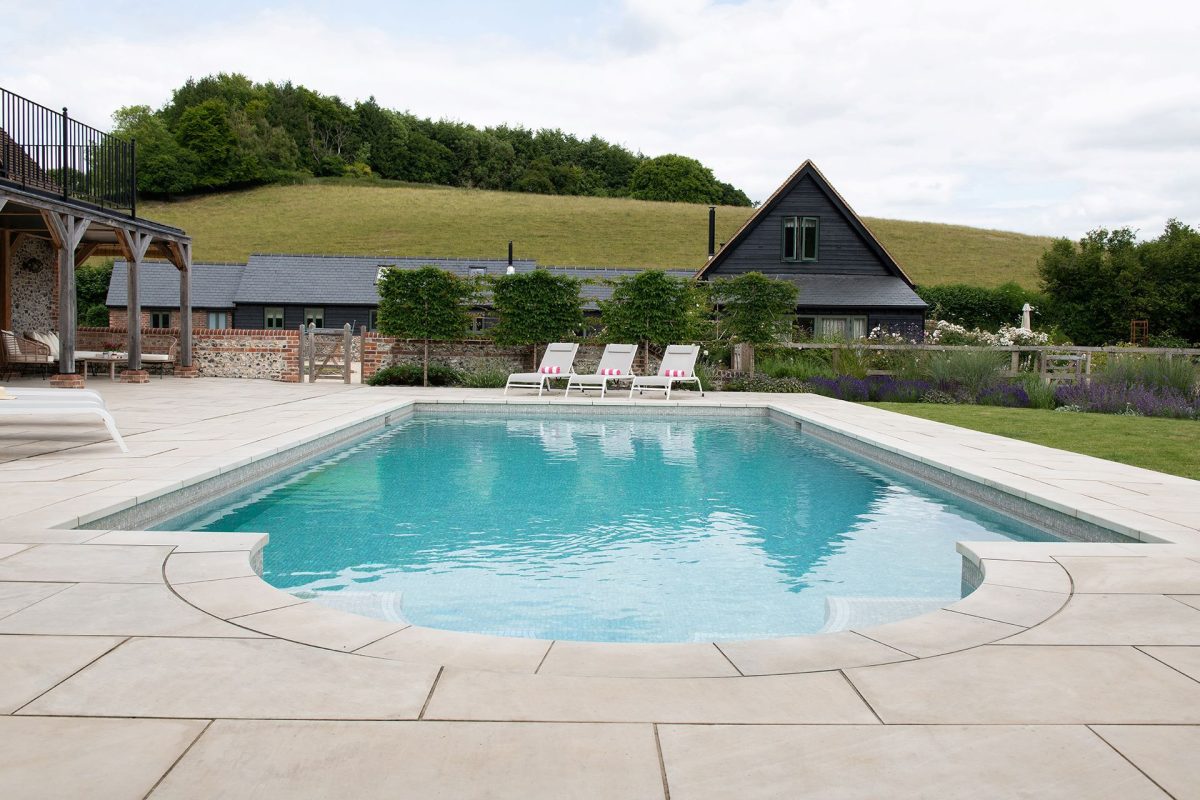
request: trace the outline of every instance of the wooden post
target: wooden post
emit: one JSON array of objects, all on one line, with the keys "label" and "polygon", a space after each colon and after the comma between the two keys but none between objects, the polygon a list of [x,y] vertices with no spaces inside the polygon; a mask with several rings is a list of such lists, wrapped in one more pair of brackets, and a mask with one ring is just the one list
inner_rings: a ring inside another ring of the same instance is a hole
[{"label": "wooden post", "polygon": [[191,316],[192,308],[190,296],[190,282],[192,267],[191,243],[186,243],[181,245],[184,267],[180,272],[180,362],[183,369],[192,373],[192,321]]},{"label": "wooden post", "polygon": [[1014,349],[1012,352],[1011,367],[1012,377],[1016,377],[1019,375],[1020,367],[1020,358],[1021,354],[1019,350]]},{"label": "wooden post", "polygon": [[76,264],[76,251],[90,223],[86,218],[44,210],[42,215],[59,252],[59,323],[60,354],[58,373],[52,383],[55,387],[70,388],[83,388],[83,377],[75,372],[75,351],[77,320],[75,270]]},{"label": "wooden post", "polygon": [[117,227],[116,231],[118,242],[127,260],[127,351],[128,361],[126,371],[122,373],[122,381],[130,383],[147,383],[150,377],[142,368],[141,309],[139,287],[139,269],[153,238],[148,234]]},{"label": "wooden post", "polygon": [[344,383],[350,384],[352,376],[352,355],[353,335],[351,325],[345,322],[343,330],[343,375]]},{"label": "wooden post", "polygon": [[317,354],[316,350],[315,327],[315,323],[309,323],[307,327],[307,347],[309,355],[308,376],[308,382],[313,384],[316,380],[316,360]]}]

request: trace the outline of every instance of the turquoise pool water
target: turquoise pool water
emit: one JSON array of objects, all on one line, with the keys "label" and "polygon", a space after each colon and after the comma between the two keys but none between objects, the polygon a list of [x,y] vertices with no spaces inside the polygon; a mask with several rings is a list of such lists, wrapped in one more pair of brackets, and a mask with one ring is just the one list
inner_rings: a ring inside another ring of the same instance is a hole
[{"label": "turquoise pool water", "polygon": [[416,416],[364,442],[189,519],[171,520],[163,529],[269,532],[262,577],[277,587],[350,610],[436,628],[504,635],[600,641],[674,642],[805,634],[826,628],[827,609],[910,609],[960,596],[961,562],[954,541],[1000,539],[1049,540],[1049,535],[801,435],[795,424],[746,418]]}]

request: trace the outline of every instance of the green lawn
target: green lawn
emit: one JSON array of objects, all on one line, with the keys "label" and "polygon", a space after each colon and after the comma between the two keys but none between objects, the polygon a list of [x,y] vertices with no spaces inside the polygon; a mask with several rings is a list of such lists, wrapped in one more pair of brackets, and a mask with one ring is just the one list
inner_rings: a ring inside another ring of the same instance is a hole
[{"label": "green lawn", "polygon": [[[504,258],[508,239],[514,240],[516,256],[555,265],[622,266],[698,269],[706,259],[707,208],[702,205],[601,198],[537,195],[382,182],[368,183],[324,179],[307,183],[201,196],[177,202],[141,202],[138,212],[145,217],[185,229],[193,237],[196,260],[243,261],[253,252]],[[868,219],[864,220],[917,284],[967,282],[990,287],[1011,279],[1031,288],[1036,285],[1036,262],[1051,240],[1043,237],[923,222]],[[753,211],[745,207],[719,207],[717,215],[717,241],[726,241]]]},{"label": "green lawn", "polygon": [[1084,454],[1194,479],[1200,479],[1200,421],[1134,417],[1104,414],[1072,413],[1030,409],[1016,409],[969,405],[947,405],[908,403],[869,403],[874,406],[896,412]]}]

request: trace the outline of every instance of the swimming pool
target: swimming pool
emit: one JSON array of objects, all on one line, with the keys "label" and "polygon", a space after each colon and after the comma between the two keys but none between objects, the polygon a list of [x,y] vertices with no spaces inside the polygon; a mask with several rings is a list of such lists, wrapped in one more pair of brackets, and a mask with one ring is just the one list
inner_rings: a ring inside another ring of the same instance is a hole
[{"label": "swimming pool", "polygon": [[418,414],[348,449],[160,528],[270,533],[262,577],[279,588],[341,608],[435,628],[502,635],[597,641],[674,642],[782,636],[817,632],[866,612],[883,621],[951,601],[961,595],[961,561],[953,544],[959,540],[1052,540],[1053,536],[803,435],[795,424],[764,418],[604,416],[527,416]]}]

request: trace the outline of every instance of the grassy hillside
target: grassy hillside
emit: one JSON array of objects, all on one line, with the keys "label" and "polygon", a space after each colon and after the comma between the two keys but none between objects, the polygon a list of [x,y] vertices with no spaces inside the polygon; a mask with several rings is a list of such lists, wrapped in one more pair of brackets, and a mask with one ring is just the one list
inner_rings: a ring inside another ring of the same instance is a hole
[{"label": "grassy hillside", "polygon": [[[241,192],[211,195],[174,203],[144,202],[139,209],[142,216],[186,229],[193,236],[195,260],[241,261],[254,252],[471,257],[505,257],[507,240],[514,239],[516,256],[559,265],[697,268],[706,260],[707,210],[704,206],[616,199],[519,194],[412,185],[315,182],[293,186],[273,186]],[[1042,237],[929,223],[866,219],[871,228],[917,283],[970,282],[990,287],[1011,279],[1032,287],[1036,282],[1036,260],[1050,240]],[[718,242],[728,239],[752,209],[722,206],[717,212]]]}]

